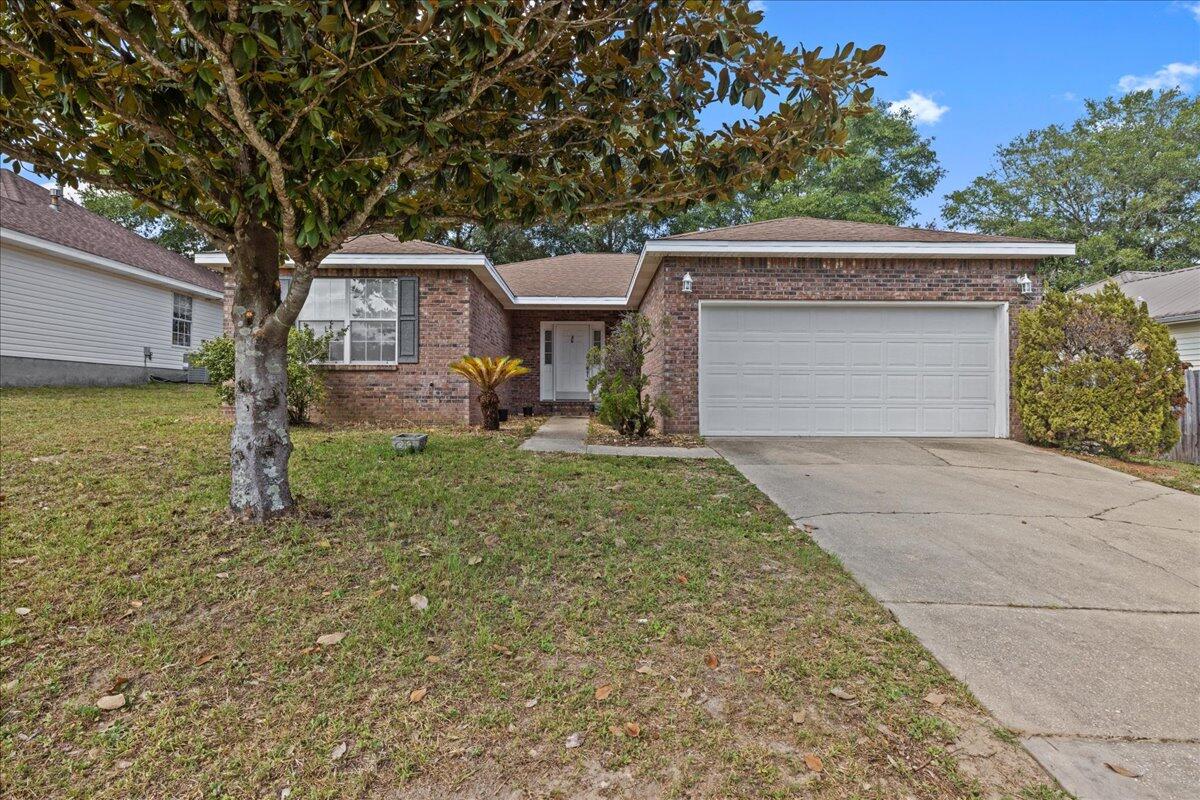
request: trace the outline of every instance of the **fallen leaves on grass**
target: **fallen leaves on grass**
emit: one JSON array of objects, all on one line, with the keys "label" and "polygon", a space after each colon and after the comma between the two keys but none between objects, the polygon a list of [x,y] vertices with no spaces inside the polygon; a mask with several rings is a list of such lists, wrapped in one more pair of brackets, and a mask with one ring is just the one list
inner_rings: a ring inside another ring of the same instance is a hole
[{"label": "fallen leaves on grass", "polygon": [[338,761],[344,756],[348,749],[348,745],[344,742],[341,742],[333,748],[330,754],[331,761]]},{"label": "fallen leaves on grass", "polygon": [[483,559],[482,556],[474,555],[469,557],[467,563],[471,566],[477,565],[482,562]]},{"label": "fallen leaves on grass", "polygon": [[15,609],[15,613],[19,616],[25,616],[31,613],[31,609],[27,607],[19,607]]},{"label": "fallen leaves on grass", "polygon": [[97,708],[103,711],[111,711],[119,709],[126,705],[126,699],[124,694],[115,694],[102,696],[96,703]]},{"label": "fallen leaves on grass", "polygon": [[428,609],[429,601],[425,595],[420,594],[415,594],[409,597],[409,602],[413,609],[419,612],[423,612]]},{"label": "fallen leaves on grass", "polygon": [[941,707],[946,701],[947,697],[943,694],[935,692],[931,692],[923,698],[925,702],[935,707]]},{"label": "fallen leaves on grass", "polygon": [[829,694],[842,700],[848,701],[856,699],[856,695],[848,691],[841,687],[834,687],[829,690]]},{"label": "fallen leaves on grass", "polygon": [[714,653],[710,653],[706,655],[705,662],[710,669],[717,669],[720,665],[720,658]]},{"label": "fallen leaves on grass", "polygon": [[583,738],[583,734],[580,732],[576,732],[569,735],[564,742],[564,746],[568,749],[574,749],[581,746]]},{"label": "fallen leaves on grass", "polygon": [[203,666],[216,658],[215,653],[207,653],[202,655],[193,662],[196,667]]},{"label": "fallen leaves on grass", "polygon": [[819,773],[823,771],[823,763],[819,756],[813,753],[809,753],[804,756],[803,759],[806,766],[809,770],[815,773]]},{"label": "fallen leaves on grass", "polygon": [[609,698],[613,692],[613,688],[611,684],[603,684],[595,689],[595,699],[598,701],[603,701]]},{"label": "fallen leaves on grass", "polygon": [[428,687],[422,687],[412,691],[409,696],[410,702],[415,704],[423,701],[428,692]]},{"label": "fallen leaves on grass", "polygon": [[803,710],[795,712],[791,715],[791,719],[794,724],[803,724],[806,720],[807,715],[806,711]]},{"label": "fallen leaves on grass", "polygon": [[641,733],[641,728],[638,723],[630,721],[625,723],[623,727],[625,734],[632,738],[638,738]]},{"label": "fallen leaves on grass", "polygon": [[333,646],[339,644],[347,635],[347,633],[343,631],[339,631],[319,636],[316,641],[317,645],[325,647],[326,646]]}]

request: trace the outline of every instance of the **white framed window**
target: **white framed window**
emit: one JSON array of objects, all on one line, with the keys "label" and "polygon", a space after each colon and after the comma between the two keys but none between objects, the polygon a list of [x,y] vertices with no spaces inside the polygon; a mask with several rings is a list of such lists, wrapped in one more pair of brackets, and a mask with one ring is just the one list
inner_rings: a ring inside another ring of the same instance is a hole
[{"label": "white framed window", "polygon": [[354,277],[350,278],[315,278],[296,324],[310,328],[320,335],[331,330],[340,332],[330,342],[327,363],[364,364],[416,363],[418,359],[418,290],[416,277]]},{"label": "white framed window", "polygon": [[172,332],[172,344],[176,346],[191,347],[193,312],[193,298],[174,292],[173,297]]}]

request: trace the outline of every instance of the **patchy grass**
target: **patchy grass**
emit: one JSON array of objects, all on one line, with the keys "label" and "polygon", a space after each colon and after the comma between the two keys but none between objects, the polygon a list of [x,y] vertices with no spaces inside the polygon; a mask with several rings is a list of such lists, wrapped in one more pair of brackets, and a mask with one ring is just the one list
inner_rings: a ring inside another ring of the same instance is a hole
[{"label": "patchy grass", "polygon": [[[204,386],[128,388],[0,392],[0,509],[4,579],[0,588],[0,664],[4,691],[0,725],[0,781],[11,798],[277,798],[288,788],[292,798],[585,797],[775,797],[852,798],[1049,797],[1052,787],[1032,762],[902,628],[778,510],[724,463],[536,455],[517,451],[520,429],[495,435],[436,429],[424,455],[399,457],[382,429],[298,429],[292,473],[305,513],[262,530],[231,522],[225,515],[227,422]],[[120,711],[100,711],[96,700],[117,690],[128,700]],[[345,631],[340,643],[320,648],[319,635]],[[429,599],[423,612],[409,602],[417,594]]]},{"label": "patchy grass", "polygon": [[1108,456],[1085,454],[1063,450],[1056,450],[1056,452],[1122,472],[1141,479],[1193,494],[1200,494],[1200,465],[1177,461],[1145,458],[1132,456],[1124,460]]},{"label": "patchy grass", "polygon": [[593,416],[589,422],[586,444],[593,445],[628,446],[661,446],[684,447],[702,447],[706,444],[702,436],[684,434],[665,434],[652,430],[646,437],[634,438],[624,436],[614,429],[602,423]]}]

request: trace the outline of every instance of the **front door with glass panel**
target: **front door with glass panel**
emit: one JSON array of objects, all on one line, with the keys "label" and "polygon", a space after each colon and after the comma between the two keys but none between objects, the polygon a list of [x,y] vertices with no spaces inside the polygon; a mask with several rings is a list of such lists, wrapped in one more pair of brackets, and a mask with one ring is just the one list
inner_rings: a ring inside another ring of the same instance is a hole
[{"label": "front door with glass panel", "polygon": [[588,378],[586,360],[588,351],[592,345],[593,334],[589,324],[556,324],[554,328],[555,346],[557,358],[554,367],[554,386],[555,400],[586,400],[590,397],[587,384]]}]

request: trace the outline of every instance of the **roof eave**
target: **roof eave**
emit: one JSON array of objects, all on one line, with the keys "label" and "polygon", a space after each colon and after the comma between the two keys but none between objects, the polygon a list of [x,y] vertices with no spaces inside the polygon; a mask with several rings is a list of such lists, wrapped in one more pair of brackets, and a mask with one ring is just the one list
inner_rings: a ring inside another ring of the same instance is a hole
[{"label": "roof eave", "polygon": [[223,293],[185,280],[175,278],[122,262],[100,256],[81,250],[7,228],[0,227],[0,240],[60,258],[75,263],[99,269],[114,274],[183,291],[212,299],[220,300]]},{"label": "roof eave", "polygon": [[1050,242],[977,242],[955,243],[900,242],[779,241],[689,240],[649,240],[642,248],[629,285],[628,300],[631,307],[638,305],[664,255],[726,257],[749,256],[768,257],[775,256],[869,258],[901,258],[910,257],[933,258],[1023,258],[1038,259],[1057,256],[1071,256],[1075,254],[1075,244]]}]

